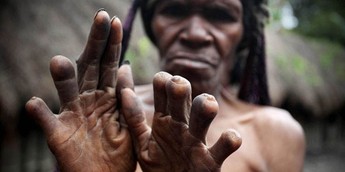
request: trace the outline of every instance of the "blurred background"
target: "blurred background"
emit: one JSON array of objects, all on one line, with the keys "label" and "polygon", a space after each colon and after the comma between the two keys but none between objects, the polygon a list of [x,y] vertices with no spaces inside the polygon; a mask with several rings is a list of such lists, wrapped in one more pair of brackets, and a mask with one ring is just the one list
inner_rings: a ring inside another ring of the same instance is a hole
[{"label": "blurred background", "polygon": [[[345,29],[345,1],[339,0],[270,0],[270,8],[271,16],[266,29],[268,59],[267,58],[270,93],[274,106],[286,109],[300,122],[304,129],[307,141],[307,151],[304,172],[335,172],[342,171],[345,167]],[[42,131],[26,114],[24,107],[27,100],[34,96],[42,97],[54,111],[58,113],[59,105],[58,100],[49,71],[49,61],[54,55],[61,54],[75,61],[83,49],[95,12],[100,8],[105,8],[110,15],[117,15],[123,22],[131,0],[90,0],[80,1],[58,0],[0,0],[0,133],[0,171],[9,172],[16,172],[23,171],[28,172],[53,171],[55,163],[47,146]],[[154,73],[158,71],[157,66],[157,55],[154,48],[143,33],[139,16],[135,23],[132,42],[126,58],[130,60],[134,71],[136,84],[142,84],[150,82]]]}]

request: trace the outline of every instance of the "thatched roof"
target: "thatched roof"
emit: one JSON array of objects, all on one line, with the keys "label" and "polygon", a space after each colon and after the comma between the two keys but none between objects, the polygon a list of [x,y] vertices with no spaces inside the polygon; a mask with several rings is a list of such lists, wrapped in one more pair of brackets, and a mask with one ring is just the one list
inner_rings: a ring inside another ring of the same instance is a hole
[{"label": "thatched roof", "polygon": [[0,98],[0,118],[15,117],[28,99],[35,95],[43,98],[52,107],[58,107],[58,103],[56,94],[49,70],[49,62],[52,57],[59,54],[65,55],[73,60],[77,58],[82,50],[87,38],[88,32],[91,25],[94,13],[100,8],[106,8],[110,15],[116,15],[122,19],[129,6],[126,0],[109,1],[107,0],[77,1],[59,0],[61,1],[47,0],[32,0],[28,1],[18,0],[6,0],[0,2],[0,38],[0,87],[1,91]]},{"label": "thatched roof", "polygon": [[269,77],[271,90],[272,99],[275,106],[281,106],[283,103],[292,109],[302,107],[313,116],[324,116],[335,112],[345,106],[345,51],[344,47],[328,41],[324,41],[302,37],[287,31],[275,31],[270,28],[267,32],[267,41]]}]

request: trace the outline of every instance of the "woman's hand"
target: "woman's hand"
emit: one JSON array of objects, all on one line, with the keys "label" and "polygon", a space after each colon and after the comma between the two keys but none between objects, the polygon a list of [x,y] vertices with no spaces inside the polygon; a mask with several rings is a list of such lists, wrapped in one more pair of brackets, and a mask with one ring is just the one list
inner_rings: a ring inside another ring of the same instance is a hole
[{"label": "woman's hand", "polygon": [[241,139],[237,132],[233,130],[229,130],[223,133],[219,140],[211,147],[207,146],[205,139],[208,128],[218,111],[218,105],[214,97],[207,94],[203,94],[196,97],[191,104],[191,87],[189,82],[184,78],[177,76],[172,76],[166,72],[161,72],[155,75],[153,83],[154,91],[154,100],[155,112],[154,114],[152,128],[146,124],[145,115],[140,105],[140,101],[131,89],[124,89],[121,91],[123,112],[131,134],[134,141],[134,145],[138,160],[143,171],[168,171],[172,172],[193,171],[197,172],[202,171],[220,171],[223,161],[241,145]]},{"label": "woman's hand", "polygon": [[85,49],[77,62],[78,66],[78,79],[76,78],[74,69],[70,60],[62,56],[57,56],[52,58],[50,66],[52,76],[59,96],[61,107],[60,114],[54,115],[43,101],[38,98],[33,98],[27,103],[26,108],[28,112],[39,124],[43,129],[47,138],[48,144],[56,158],[61,171],[127,171],[134,171],[136,166],[136,160],[133,152],[131,139],[125,124],[121,122],[121,118],[116,97],[116,85],[129,84],[121,87],[132,87],[132,78],[123,78],[121,83],[117,83],[117,72],[121,73],[121,67],[118,72],[118,62],[121,48],[122,32],[121,21],[117,18],[110,19],[108,14],[104,11],[99,11],[95,17]]}]

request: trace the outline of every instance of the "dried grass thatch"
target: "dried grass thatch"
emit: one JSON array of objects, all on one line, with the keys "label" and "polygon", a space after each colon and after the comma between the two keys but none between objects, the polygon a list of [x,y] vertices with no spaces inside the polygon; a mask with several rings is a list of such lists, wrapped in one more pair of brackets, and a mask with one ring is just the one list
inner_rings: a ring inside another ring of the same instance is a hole
[{"label": "dried grass thatch", "polygon": [[272,98],[275,106],[286,106],[293,110],[293,108],[302,108],[313,117],[324,117],[344,108],[345,104],[345,49],[341,46],[330,42],[301,37],[289,32],[268,30],[267,34],[268,42],[268,54],[269,78]]}]

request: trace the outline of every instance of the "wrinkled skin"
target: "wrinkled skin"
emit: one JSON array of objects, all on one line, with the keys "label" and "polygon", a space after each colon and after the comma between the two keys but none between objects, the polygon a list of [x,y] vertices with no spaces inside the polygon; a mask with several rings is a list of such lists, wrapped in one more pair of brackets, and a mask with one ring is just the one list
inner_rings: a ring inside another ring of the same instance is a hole
[{"label": "wrinkled skin", "polygon": [[119,19],[115,18],[111,20],[106,12],[100,11],[96,17],[92,26],[87,44],[84,51],[78,61],[78,80],[77,80],[73,66],[70,60],[62,56],[57,56],[52,58],[50,66],[52,76],[60,99],[61,107],[60,114],[54,115],[42,100],[34,97],[27,103],[26,108],[28,112],[38,123],[44,130],[47,140],[49,146],[56,158],[61,171],[74,171],[78,172],[83,171],[134,171],[136,167],[136,160],[133,153],[131,139],[128,130],[120,119],[115,88],[116,84],[123,87],[131,81],[125,80],[117,82],[117,71],[119,52],[121,48],[122,32],[121,24]]},{"label": "wrinkled skin", "polygon": [[[161,69],[173,75],[180,75],[187,79],[191,84],[193,98],[211,106],[212,102],[203,96],[197,97],[203,93],[213,94],[219,104],[219,111],[210,126],[207,116],[203,113],[194,113],[193,109],[204,109],[198,103],[194,104],[189,116],[188,96],[177,100],[173,95],[174,90],[181,90],[183,86],[168,77],[167,81],[158,81],[165,83],[166,87],[157,88],[156,77],[153,83],[153,90],[146,86],[136,87],[137,94],[143,102],[148,122],[152,124],[152,144],[146,144],[147,149],[156,152],[165,152],[159,148],[164,146],[165,140],[159,137],[168,136],[179,144],[188,142],[196,146],[191,150],[182,146],[171,146],[171,150],[166,153],[170,155],[174,152],[182,156],[178,162],[179,166],[168,166],[172,163],[164,162],[156,166],[166,166],[166,171],[182,171],[188,169],[197,169],[197,171],[218,171],[217,167],[207,155],[214,155],[212,149],[207,150],[202,143],[198,142],[194,143],[194,139],[203,140],[207,132],[207,142],[211,145],[217,145],[224,142],[219,140],[220,134],[230,127],[239,132],[243,140],[241,147],[224,161],[221,168],[222,171],[237,171],[241,172],[264,171],[301,171],[303,167],[303,161],[305,149],[305,141],[302,128],[288,113],[280,109],[249,104],[238,100],[235,95],[229,93],[229,75],[236,56],[236,50],[241,41],[244,34],[243,17],[243,8],[241,0],[158,0],[151,23],[154,42],[159,51]],[[170,118],[188,125],[188,128],[182,125],[174,127],[184,131],[181,135],[169,135],[169,129]],[[144,170],[149,161],[139,158],[139,162]],[[198,162],[188,159],[188,155],[200,156]],[[228,155],[230,151],[224,147],[217,150]],[[182,104],[184,108],[178,110],[174,107]],[[201,156],[197,153],[211,151]],[[194,132],[194,126],[199,126],[198,131]],[[234,140],[224,139],[229,141],[228,147]],[[199,168],[192,168],[193,164],[197,164]],[[211,111],[211,107],[205,108]],[[156,126],[160,130],[155,131]],[[154,94],[153,101],[151,94]]]},{"label": "wrinkled skin", "polygon": [[233,130],[229,130],[223,133],[219,140],[211,147],[206,146],[206,134],[209,126],[218,111],[218,104],[213,96],[206,94],[198,95],[191,104],[191,87],[189,82],[184,78],[177,76],[172,76],[166,72],[161,72],[155,75],[153,83],[154,91],[154,103],[155,111],[153,119],[152,128],[148,126],[145,120],[145,113],[142,108],[139,99],[131,89],[125,89],[122,91],[123,111],[135,144],[135,148],[142,171],[174,171],[178,172],[183,171],[220,171],[223,161],[233,152],[238,149],[241,144],[241,139],[238,133]]},{"label": "wrinkled skin", "polygon": [[222,84],[228,85],[229,81],[228,77],[234,60],[237,47],[242,38],[243,33],[242,14],[242,6],[240,0],[229,0],[225,1],[221,0],[188,0],[184,1],[178,0],[172,0],[168,1],[159,1],[155,10],[151,26],[154,34],[155,40],[160,56],[161,69],[173,75],[179,75],[184,77],[191,82],[193,93],[193,97],[203,93],[208,93],[218,97]]},{"label": "wrinkled skin", "polygon": [[[254,105],[241,101],[228,92],[228,76],[237,46],[243,34],[241,4],[239,0],[170,0],[161,2],[156,11],[152,23],[152,28],[156,38],[156,44],[160,52],[162,70],[167,71],[156,74],[152,85],[136,87],[135,93],[129,65],[124,65],[117,71],[117,59],[119,52],[119,36],[112,37],[112,33],[120,33],[120,26],[114,23],[110,24],[108,14],[104,12],[99,13],[91,30],[89,42],[78,63],[78,82],[75,78],[71,62],[60,56],[53,58],[51,65],[52,75],[58,91],[61,103],[61,115],[54,116],[40,98],[34,98],[28,102],[27,109],[31,116],[36,119],[46,133],[49,145],[57,160],[62,171],[135,171],[136,160],[143,171],[249,171],[301,171],[303,167],[305,141],[302,128],[288,113],[279,109]],[[225,17],[220,22],[210,11]],[[174,13],[180,8],[188,10],[181,13]],[[227,129],[232,126],[236,131]],[[242,134],[240,138],[236,130]]]},{"label": "wrinkled skin", "polygon": [[[241,139],[238,133],[233,130],[226,131],[214,146],[208,147],[205,142],[205,137],[208,127],[217,113],[218,105],[214,97],[206,94],[200,95],[191,105],[191,87],[189,82],[183,78],[162,72],[157,74],[154,79],[156,110],[152,128],[146,124],[145,114],[135,93],[130,67],[126,64],[117,69],[121,46],[122,30],[120,21],[116,18],[110,21],[108,14],[104,11],[100,11],[96,17],[90,33],[86,48],[77,62],[78,72],[78,79],[76,79],[71,61],[62,56],[56,56],[51,60],[50,69],[60,99],[61,107],[61,114],[54,115],[42,100],[34,97],[27,103],[26,108],[28,112],[42,127],[46,135],[49,147],[55,156],[61,171],[135,171],[137,158],[143,171],[219,171],[223,161],[241,145]],[[125,123],[121,113],[124,113]]]}]

